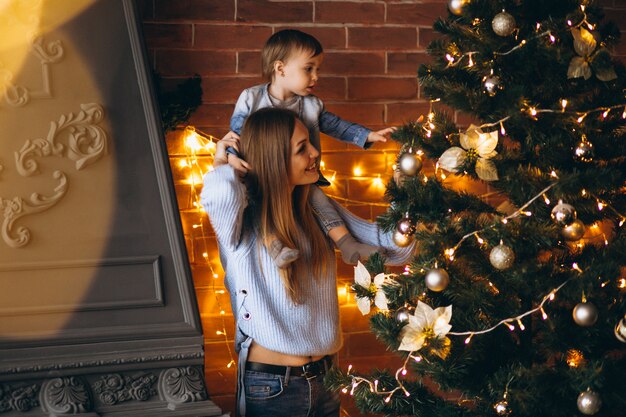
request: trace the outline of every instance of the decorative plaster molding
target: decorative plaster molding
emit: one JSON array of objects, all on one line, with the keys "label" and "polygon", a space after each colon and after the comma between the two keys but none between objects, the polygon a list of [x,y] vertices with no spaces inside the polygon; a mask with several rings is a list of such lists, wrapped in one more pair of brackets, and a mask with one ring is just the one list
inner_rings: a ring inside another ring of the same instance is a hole
[{"label": "decorative plaster molding", "polygon": [[[18,172],[23,176],[30,176],[38,172],[38,165],[34,158],[51,156],[65,157],[75,161],[75,169],[80,170],[86,166],[95,162],[106,153],[107,134],[98,124],[104,119],[104,111],[101,105],[94,103],[80,104],[82,110],[76,115],[72,113],[61,115],[58,122],[51,122],[51,126],[46,139],[39,138],[32,140],[27,140],[19,151],[15,153],[15,161]],[[68,132],[68,146],[57,142],[57,137],[64,132]]]},{"label": "decorative plaster molding", "polygon": [[32,90],[23,86],[13,84],[14,75],[6,69],[1,67],[0,62],[0,95],[4,96],[5,101],[9,106],[16,107],[27,105],[31,98],[53,98],[51,87],[49,65],[59,62],[62,58],[64,54],[62,43],[58,40],[52,41],[45,43],[43,37],[39,36],[34,39],[32,43],[32,52],[39,60],[41,66],[42,76],[42,86],[40,90]]},{"label": "decorative plaster molding", "polygon": [[36,384],[26,385],[20,385],[0,384],[0,413],[8,411],[16,411],[25,412],[39,406],[38,393],[40,389],[40,386]]},{"label": "decorative plaster molding", "polygon": [[133,400],[142,401],[146,401],[157,394],[157,390],[152,387],[157,380],[156,376],[150,373],[135,378],[115,373],[117,374],[109,374],[101,376],[99,381],[94,383],[93,389],[102,403],[108,405],[114,405],[118,403]]},{"label": "decorative plaster molding", "polygon": [[68,183],[66,175],[60,171],[53,171],[53,177],[60,183],[53,189],[54,193],[50,196],[43,196],[38,193],[32,193],[27,201],[17,196],[10,199],[6,199],[0,198],[0,209],[4,216],[1,233],[3,239],[7,245],[14,248],[18,248],[27,244],[30,240],[30,230],[23,226],[19,226],[14,230],[15,223],[19,218],[44,211],[53,206],[67,193]]},{"label": "decorative plaster molding", "polygon": [[53,415],[64,414],[72,414],[83,413],[91,411],[93,407],[93,402],[89,386],[82,377],[76,376],[70,377],[61,377],[45,381],[42,385],[40,395],[41,407],[43,411]]},{"label": "decorative plaster molding", "polygon": [[[94,163],[106,153],[107,147],[107,134],[98,124],[104,119],[103,107],[97,103],[80,104],[82,110],[76,115],[72,113],[62,115],[57,122],[52,121],[47,137],[26,141],[19,152],[15,152],[15,161],[18,172],[23,176],[31,176],[38,172],[38,165],[34,157],[63,156],[75,162],[75,170],[81,170],[86,166]],[[27,215],[38,213],[48,209],[60,201],[67,191],[68,183],[66,174],[59,170],[53,172],[53,177],[59,182],[51,196],[43,196],[38,193],[31,194],[29,201],[16,197],[9,199],[0,198],[0,208],[4,217],[1,234],[6,244],[13,248],[19,248],[28,244],[31,238],[29,229],[23,226],[19,226],[13,230],[16,220]],[[67,134],[67,145],[56,142],[63,133]]]},{"label": "decorative plaster molding", "polygon": [[5,374],[27,374],[35,372],[61,371],[85,368],[135,364],[154,363],[165,361],[182,361],[203,359],[205,354],[201,351],[189,353],[166,354],[147,356],[142,356],[118,358],[109,358],[89,360],[82,360],[78,362],[47,363],[28,366],[24,365],[11,367],[0,368],[0,375]]},{"label": "decorative plaster molding", "polygon": [[172,368],[162,371],[159,378],[159,393],[161,398],[168,403],[168,408],[175,409],[177,405],[205,400],[207,397],[204,381],[201,371],[195,367],[180,367],[178,368]]}]

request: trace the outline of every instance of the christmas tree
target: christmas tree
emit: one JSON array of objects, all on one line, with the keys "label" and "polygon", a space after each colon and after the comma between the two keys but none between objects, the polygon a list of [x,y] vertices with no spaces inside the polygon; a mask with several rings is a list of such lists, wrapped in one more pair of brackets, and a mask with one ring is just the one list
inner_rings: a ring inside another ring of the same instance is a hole
[{"label": "christmas tree", "polygon": [[[355,268],[355,291],[359,308],[370,315],[371,328],[377,337],[403,359],[401,368],[362,374],[351,368],[334,371],[327,379],[329,386],[353,396],[358,407],[366,412],[388,415],[449,416],[626,416],[626,238],[623,225],[626,220],[626,73],[623,65],[613,59],[609,50],[618,41],[619,30],[603,18],[601,7],[589,0],[449,0],[449,17],[435,21],[434,28],[443,35],[428,46],[432,62],[417,69],[422,91],[432,102],[432,112],[399,128],[394,138],[403,144],[397,160],[398,173],[388,185],[386,195],[392,207],[379,221],[401,247],[417,241],[416,257],[403,273],[389,274],[378,256]],[[489,186],[490,199],[449,185],[451,177]],[[475,123],[459,127],[452,120],[450,109],[468,114]],[[436,164],[431,173],[421,167],[430,161]]]}]

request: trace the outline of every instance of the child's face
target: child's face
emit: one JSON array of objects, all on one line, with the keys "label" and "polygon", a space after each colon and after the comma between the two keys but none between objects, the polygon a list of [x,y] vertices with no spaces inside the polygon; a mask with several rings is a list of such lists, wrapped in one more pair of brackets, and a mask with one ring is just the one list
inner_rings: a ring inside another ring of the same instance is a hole
[{"label": "child's face", "polygon": [[315,183],[319,178],[319,173],[316,162],[320,152],[310,143],[308,130],[301,121],[296,120],[294,132],[292,136],[290,145],[291,151],[288,172],[288,179],[291,186],[311,184]]},{"label": "child's face", "polygon": [[299,50],[291,54],[275,75],[274,79],[274,83],[294,94],[305,96],[311,94],[317,82],[319,69],[323,60],[323,53],[313,57],[311,51]]}]

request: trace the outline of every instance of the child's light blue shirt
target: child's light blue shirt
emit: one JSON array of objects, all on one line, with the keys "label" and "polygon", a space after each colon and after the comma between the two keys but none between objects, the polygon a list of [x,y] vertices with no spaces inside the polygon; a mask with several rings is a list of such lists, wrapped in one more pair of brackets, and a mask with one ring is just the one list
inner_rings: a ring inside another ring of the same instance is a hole
[{"label": "child's light blue shirt", "polygon": [[245,89],[241,94],[236,104],[230,123],[230,129],[239,135],[246,118],[253,112],[260,109],[270,107],[279,107],[295,111],[308,128],[311,143],[320,151],[320,132],[342,141],[353,144],[365,149],[369,148],[373,144],[365,142],[371,130],[358,124],[345,121],[334,114],[325,110],[323,102],[317,97],[313,95],[303,96],[296,95],[290,99],[283,101],[271,97],[268,91],[268,83]]}]

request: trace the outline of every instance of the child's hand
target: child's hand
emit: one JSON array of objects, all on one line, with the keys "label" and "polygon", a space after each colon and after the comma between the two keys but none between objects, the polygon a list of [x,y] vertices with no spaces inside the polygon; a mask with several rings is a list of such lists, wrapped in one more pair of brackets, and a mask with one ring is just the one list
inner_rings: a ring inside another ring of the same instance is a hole
[{"label": "child's hand", "polygon": [[226,134],[221,140],[217,142],[216,148],[216,152],[214,156],[214,168],[221,165],[230,164],[242,177],[246,174],[250,168],[250,165],[245,161],[233,153],[228,151],[227,148],[232,148],[237,152],[239,152],[239,137],[236,133],[231,131]]},{"label": "child's hand", "polygon": [[366,142],[370,143],[371,142],[386,142],[389,137],[390,137],[391,133],[397,130],[397,127],[390,127],[374,132],[375,131],[370,132],[366,140]]}]

